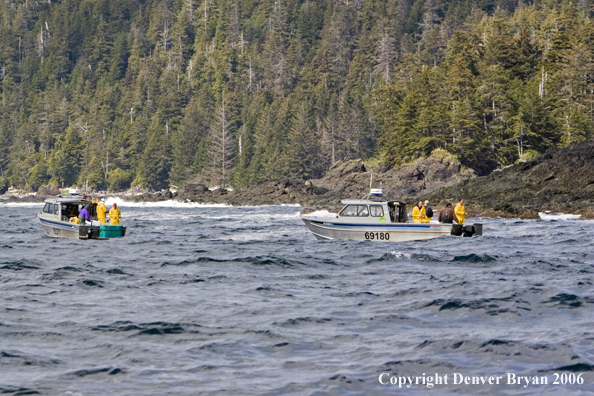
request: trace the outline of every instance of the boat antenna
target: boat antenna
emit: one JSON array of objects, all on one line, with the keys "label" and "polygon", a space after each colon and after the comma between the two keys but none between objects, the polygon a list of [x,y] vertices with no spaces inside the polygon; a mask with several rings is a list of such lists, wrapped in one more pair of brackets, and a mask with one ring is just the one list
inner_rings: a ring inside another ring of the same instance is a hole
[{"label": "boat antenna", "polygon": [[370,179],[370,190],[372,188],[373,174],[371,174]]}]

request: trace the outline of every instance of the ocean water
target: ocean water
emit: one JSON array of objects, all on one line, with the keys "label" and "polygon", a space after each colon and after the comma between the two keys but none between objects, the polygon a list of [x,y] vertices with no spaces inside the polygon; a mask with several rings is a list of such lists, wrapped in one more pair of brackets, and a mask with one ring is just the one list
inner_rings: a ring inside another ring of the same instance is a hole
[{"label": "ocean water", "polygon": [[[470,219],[484,224],[484,236],[472,238],[449,237],[409,243],[337,241],[317,241],[298,218],[299,206],[236,207],[191,205],[175,203],[121,204],[123,222],[128,228],[127,237],[105,241],[62,240],[45,237],[35,215],[42,205],[0,204],[0,395],[282,395],[495,394],[592,394],[594,390],[594,230],[592,221],[565,221]],[[455,383],[455,374],[471,377],[502,376],[500,384]],[[508,383],[508,375],[547,378],[547,384]],[[437,376],[447,376],[448,384],[427,385]],[[411,376],[414,385],[389,384]]]}]

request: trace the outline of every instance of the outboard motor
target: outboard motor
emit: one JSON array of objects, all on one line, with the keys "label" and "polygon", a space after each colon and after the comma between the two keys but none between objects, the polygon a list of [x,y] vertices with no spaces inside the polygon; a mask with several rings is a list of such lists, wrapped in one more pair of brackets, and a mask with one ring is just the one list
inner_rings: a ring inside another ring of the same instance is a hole
[{"label": "outboard motor", "polygon": [[473,225],[467,225],[453,224],[452,226],[451,235],[469,237],[482,235],[482,224],[478,223]]},{"label": "outboard motor", "polygon": [[463,236],[466,237],[470,237],[474,235],[475,233],[475,229],[474,225],[465,225],[467,226],[463,226]]},{"label": "outboard motor", "polygon": [[87,233],[88,239],[92,239],[93,237],[93,228],[94,227],[90,226],[87,231]]}]

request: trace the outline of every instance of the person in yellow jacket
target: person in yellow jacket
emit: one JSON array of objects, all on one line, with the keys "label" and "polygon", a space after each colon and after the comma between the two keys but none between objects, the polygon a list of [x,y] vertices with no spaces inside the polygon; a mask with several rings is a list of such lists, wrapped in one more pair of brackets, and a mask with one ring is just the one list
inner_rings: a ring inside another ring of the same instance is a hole
[{"label": "person in yellow jacket", "polygon": [[110,225],[118,225],[120,221],[121,213],[115,202],[109,212],[110,220]]},{"label": "person in yellow jacket", "polygon": [[463,224],[465,217],[467,214],[465,210],[464,201],[464,199],[460,199],[455,208],[455,214],[459,221],[459,224]]},{"label": "person in yellow jacket", "polygon": [[423,205],[423,201],[418,201],[418,205],[414,207],[412,212],[413,222],[416,223],[426,223],[430,221],[427,217],[425,208]]},{"label": "person in yellow jacket", "polygon": [[96,209],[98,221],[99,221],[101,225],[105,225],[106,223],[106,216],[107,210],[105,206],[105,199],[101,197],[101,200],[97,205]]}]

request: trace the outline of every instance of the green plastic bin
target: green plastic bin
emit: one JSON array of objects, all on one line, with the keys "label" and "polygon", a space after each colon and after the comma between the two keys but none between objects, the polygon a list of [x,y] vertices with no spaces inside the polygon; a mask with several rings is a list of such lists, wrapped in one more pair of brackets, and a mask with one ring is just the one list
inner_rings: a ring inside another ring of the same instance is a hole
[{"label": "green plastic bin", "polygon": [[122,237],[122,225],[101,225],[100,228],[100,238],[111,238]]}]

